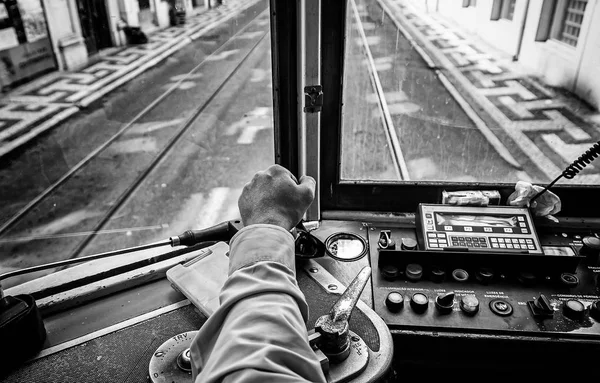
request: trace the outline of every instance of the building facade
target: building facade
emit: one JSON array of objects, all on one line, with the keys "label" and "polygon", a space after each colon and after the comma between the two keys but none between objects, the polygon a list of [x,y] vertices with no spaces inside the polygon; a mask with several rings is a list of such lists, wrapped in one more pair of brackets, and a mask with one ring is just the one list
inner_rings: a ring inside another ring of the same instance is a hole
[{"label": "building facade", "polygon": [[70,70],[82,67],[103,49],[127,45],[127,40],[123,28],[127,26],[138,27],[146,34],[170,26],[170,9],[174,6],[185,10],[187,17],[211,6],[210,0],[0,0],[0,90],[5,90],[52,70]]},{"label": "building facade", "polygon": [[434,9],[445,17],[454,21],[471,33],[475,34],[491,45],[510,55],[532,74],[541,77],[548,85],[561,87],[574,93],[600,110],[600,11],[599,0],[426,0],[428,9]]}]

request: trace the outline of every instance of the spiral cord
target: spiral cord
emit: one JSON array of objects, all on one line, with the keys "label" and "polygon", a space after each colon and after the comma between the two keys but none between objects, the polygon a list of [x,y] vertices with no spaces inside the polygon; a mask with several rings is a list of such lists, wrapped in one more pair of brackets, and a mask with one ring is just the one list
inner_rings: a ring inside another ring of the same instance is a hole
[{"label": "spiral cord", "polygon": [[572,179],[581,171],[598,157],[600,156],[600,141],[599,141],[593,145],[585,152],[578,158],[574,161],[563,171],[562,176],[568,179]]},{"label": "spiral cord", "polygon": [[600,140],[594,144],[586,151],[579,157],[574,161],[555,179],[542,190],[532,197],[529,202],[530,206],[533,201],[543,194],[549,189],[558,181],[563,177],[567,179],[572,179],[588,165],[600,156]]}]

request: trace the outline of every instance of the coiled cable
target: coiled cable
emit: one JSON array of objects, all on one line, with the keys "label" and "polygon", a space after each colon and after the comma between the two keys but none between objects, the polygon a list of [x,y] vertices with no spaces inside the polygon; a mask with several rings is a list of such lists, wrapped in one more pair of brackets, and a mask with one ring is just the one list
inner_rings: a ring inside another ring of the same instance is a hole
[{"label": "coiled cable", "polygon": [[574,161],[555,179],[549,184],[545,188],[530,199],[529,204],[531,205],[532,202],[544,193],[563,177],[568,179],[572,179],[588,165],[600,156],[600,140],[594,144],[586,151],[579,157]]},{"label": "coiled cable", "polygon": [[599,141],[593,145],[577,159],[573,162],[563,171],[562,176],[568,179],[572,179],[589,164],[595,159],[600,156],[600,141]]}]

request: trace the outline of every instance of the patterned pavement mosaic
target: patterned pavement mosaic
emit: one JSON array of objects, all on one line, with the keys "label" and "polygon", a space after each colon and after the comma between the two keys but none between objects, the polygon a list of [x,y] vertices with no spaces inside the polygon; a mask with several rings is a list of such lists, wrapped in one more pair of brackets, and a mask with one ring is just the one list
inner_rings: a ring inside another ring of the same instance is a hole
[{"label": "patterned pavement mosaic", "polygon": [[[406,0],[380,0],[419,44],[471,97],[503,130],[510,141],[504,144],[512,151],[521,150],[549,181],[554,178],[569,164],[600,139],[600,128],[585,119],[594,112],[574,98],[558,93],[535,80],[512,69],[508,61],[470,37],[437,14],[424,12]],[[592,163],[572,181],[589,184],[600,184],[600,166]]]},{"label": "patterned pavement mosaic", "polygon": [[0,157],[69,117],[88,105],[156,64],[188,43],[190,39],[194,40],[259,1],[232,0],[220,7],[209,10],[187,19],[185,25],[167,28],[150,35],[148,44],[125,47],[102,56],[91,65],[78,71],[52,73],[12,91],[0,98]]}]

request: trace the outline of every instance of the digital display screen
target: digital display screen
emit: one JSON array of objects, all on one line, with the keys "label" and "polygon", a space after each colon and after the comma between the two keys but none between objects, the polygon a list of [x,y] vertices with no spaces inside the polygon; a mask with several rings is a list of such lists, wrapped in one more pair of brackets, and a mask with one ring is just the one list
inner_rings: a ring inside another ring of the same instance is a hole
[{"label": "digital display screen", "polygon": [[486,215],[471,215],[459,214],[443,213],[435,212],[436,222],[437,226],[457,226],[480,227],[514,228],[518,227],[518,220],[517,216],[504,216],[498,215],[494,216]]}]

